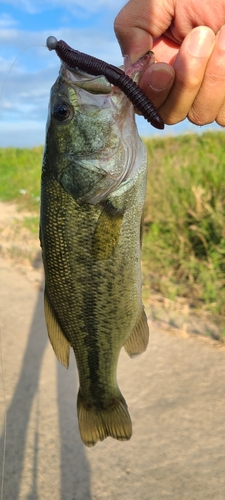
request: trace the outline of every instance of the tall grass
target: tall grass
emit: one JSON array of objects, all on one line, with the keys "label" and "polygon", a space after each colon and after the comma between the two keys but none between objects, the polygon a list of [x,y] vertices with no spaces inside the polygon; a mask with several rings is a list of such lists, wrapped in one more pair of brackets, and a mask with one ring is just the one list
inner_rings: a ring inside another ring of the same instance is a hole
[{"label": "tall grass", "polygon": [[28,210],[37,210],[39,206],[40,196],[40,180],[42,156],[43,152],[43,146],[30,149],[10,148],[0,148],[0,199],[4,201],[15,201]]},{"label": "tall grass", "polygon": [[223,132],[199,135],[189,135],[161,140],[146,140],[149,160],[149,167],[147,193],[145,212],[145,226],[143,250],[144,273],[145,279],[153,290],[159,291],[171,299],[178,295],[187,297],[193,306],[203,305],[216,313],[225,314],[225,154],[225,138]]}]

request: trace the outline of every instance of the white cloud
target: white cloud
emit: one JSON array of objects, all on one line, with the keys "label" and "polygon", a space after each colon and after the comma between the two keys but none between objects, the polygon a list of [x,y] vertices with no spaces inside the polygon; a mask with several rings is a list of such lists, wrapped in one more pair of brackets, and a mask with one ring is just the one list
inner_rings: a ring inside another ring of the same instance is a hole
[{"label": "white cloud", "polygon": [[[27,50],[31,47],[36,46],[41,46],[45,47],[46,40],[49,35],[54,35],[58,39],[63,39],[75,49],[103,58],[103,56],[111,62],[116,64],[116,58],[118,64],[121,64],[121,55],[119,46],[113,31],[108,31],[107,34],[104,30],[100,31],[94,28],[82,29],[78,29],[74,30],[69,28],[54,30],[54,34],[47,31],[38,32],[30,31],[25,31],[13,29],[4,29],[0,30],[0,38],[1,56],[3,56],[4,52],[10,48],[13,49],[16,58],[21,50]],[[42,52],[41,57],[45,58],[49,58],[49,51],[46,49],[41,49]],[[51,55],[51,59],[54,60],[54,53],[52,50]],[[27,52],[27,57],[29,60],[29,52]]]},{"label": "white cloud", "polygon": [[[20,25],[20,16],[15,20],[10,14],[0,13],[0,100],[1,107],[0,126],[1,131],[0,138],[0,146],[9,145],[11,140],[15,141],[15,145],[34,145],[44,141],[44,135],[40,133],[46,120],[50,89],[57,77],[60,65],[60,61],[54,51],[50,52],[44,47],[48,36],[53,35],[59,39],[63,39],[74,48],[100,58],[116,65],[123,64],[119,46],[113,31],[113,18],[125,2],[120,0],[65,0],[63,6],[66,15],[73,15],[76,9],[79,16],[85,15],[90,17],[92,26],[87,29],[82,27],[82,20],[79,24],[82,28],[70,29],[60,29],[60,19],[57,24],[59,28],[50,32],[46,30],[41,31],[23,30],[17,29]],[[4,0],[4,4],[12,5],[29,14],[49,10],[49,19],[51,19],[51,9],[62,6],[61,0],[8,0]],[[100,30],[95,23],[95,13],[100,13],[105,20]],[[12,130],[19,131],[14,134]],[[43,45],[38,47],[33,45]]]},{"label": "white cloud", "polygon": [[0,124],[0,147],[32,147],[44,144],[45,138],[45,122],[29,121],[25,121],[16,122]]},{"label": "white cloud", "polygon": [[36,8],[43,3],[45,3],[39,0],[35,1],[37,2],[30,0],[20,0],[19,4],[17,0],[4,0],[4,3],[15,7],[25,11],[32,14],[38,11],[39,9],[40,8]]},{"label": "white cloud", "polygon": [[[122,0],[86,0],[86,2],[83,0],[64,0],[63,4],[63,8],[71,11],[76,10],[77,14],[79,12],[78,8],[88,13],[95,13],[102,9],[119,10],[125,5],[126,1]],[[12,5],[31,14],[38,12],[42,12],[55,7],[62,7],[62,0],[20,0],[19,5],[17,0],[5,0],[4,4],[5,3]]]},{"label": "white cloud", "polygon": [[[20,120],[23,124],[31,120],[36,120],[37,124],[46,120],[49,96],[50,89],[56,79],[59,71],[60,61],[54,51],[50,52],[46,47],[32,47],[35,43],[44,45],[47,38],[51,33],[43,31],[38,33],[26,31],[12,30],[0,30],[0,46],[4,46],[7,38],[7,51],[11,50],[10,55],[0,56],[0,90],[1,112],[1,122],[7,123]],[[93,29],[85,30],[75,30],[68,29],[64,30],[58,30],[53,33],[58,39],[64,39],[75,48],[82,51],[96,56],[111,63],[120,65],[122,61],[118,44],[114,36],[110,36],[106,41],[104,33],[97,32]],[[4,141],[8,141],[6,131],[1,136],[1,142],[0,146],[4,145]],[[26,136],[25,127],[24,132],[25,136],[24,139],[30,143],[30,136]],[[22,52],[16,60],[14,59],[22,49]],[[20,137],[24,126],[21,127],[19,137]],[[27,45],[28,49],[24,51],[23,50]],[[2,90],[3,82],[5,81],[3,91]]]},{"label": "white cloud", "polygon": [[10,14],[5,13],[1,13],[0,16],[0,29],[3,29],[11,27],[16,25],[17,23],[18,22],[9,15]]}]

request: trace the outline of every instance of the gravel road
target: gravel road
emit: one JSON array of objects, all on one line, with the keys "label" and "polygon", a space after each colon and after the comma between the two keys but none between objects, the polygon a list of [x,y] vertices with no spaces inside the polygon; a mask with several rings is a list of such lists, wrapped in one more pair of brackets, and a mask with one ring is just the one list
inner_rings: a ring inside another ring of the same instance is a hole
[{"label": "gravel road", "polygon": [[[152,324],[150,344],[146,353],[133,361],[122,351],[118,372],[119,383],[128,404],[133,423],[133,436],[129,442],[118,442],[110,438],[90,449],[83,445],[79,436],[76,413],[76,398],[78,381],[75,363],[72,353],[70,367],[68,371],[57,361],[48,340],[43,316],[43,284],[36,283],[25,274],[21,274],[4,259],[0,259],[0,311],[1,339],[7,411],[7,432],[3,500],[173,500],[225,500],[225,350],[193,337],[184,338],[158,330]],[[4,385],[0,371],[0,464],[2,464],[4,436]]]}]

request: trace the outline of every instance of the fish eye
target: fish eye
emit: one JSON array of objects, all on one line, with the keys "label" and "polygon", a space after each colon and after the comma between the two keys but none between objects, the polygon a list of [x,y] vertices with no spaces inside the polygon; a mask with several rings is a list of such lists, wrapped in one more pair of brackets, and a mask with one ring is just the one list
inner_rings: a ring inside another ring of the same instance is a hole
[{"label": "fish eye", "polygon": [[71,115],[71,109],[69,105],[65,102],[60,102],[56,104],[55,105],[53,109],[53,116],[59,121],[64,121],[68,119]]}]

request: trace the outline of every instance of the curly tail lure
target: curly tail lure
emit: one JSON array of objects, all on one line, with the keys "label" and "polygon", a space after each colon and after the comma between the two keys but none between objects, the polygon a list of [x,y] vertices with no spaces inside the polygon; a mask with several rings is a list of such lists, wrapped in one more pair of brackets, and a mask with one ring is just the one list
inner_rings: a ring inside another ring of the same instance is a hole
[{"label": "curly tail lure", "polygon": [[132,103],[141,113],[148,122],[152,124],[156,129],[164,129],[164,123],[156,108],[136,83],[119,68],[94,57],[73,49],[62,40],[58,41],[54,36],[48,36],[46,43],[48,50],[55,50],[60,59],[65,63],[72,68],[77,68],[90,74],[97,76],[101,75],[105,76],[108,81],[122,90]]}]

